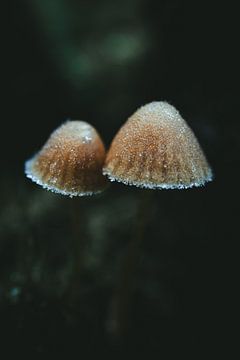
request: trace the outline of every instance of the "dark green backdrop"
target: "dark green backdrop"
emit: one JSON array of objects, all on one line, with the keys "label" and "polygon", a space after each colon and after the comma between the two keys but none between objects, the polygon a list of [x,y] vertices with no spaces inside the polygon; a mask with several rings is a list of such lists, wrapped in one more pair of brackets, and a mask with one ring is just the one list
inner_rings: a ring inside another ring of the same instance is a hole
[{"label": "dark green backdrop", "polygon": [[[15,0],[2,2],[1,19],[3,40],[1,44],[2,72],[1,76],[2,98],[1,112],[0,235],[0,306],[1,352],[7,351],[9,355],[20,354],[55,356],[62,354],[71,358],[76,354],[79,358],[144,356],[149,358],[174,359],[181,357],[195,359],[216,358],[216,353],[228,347],[225,320],[232,319],[228,312],[232,308],[230,283],[235,274],[234,241],[237,237],[238,208],[236,187],[239,171],[239,126],[235,50],[236,18],[234,9],[227,2],[164,0],[79,1],[75,0]],[[49,193],[27,180],[24,175],[24,162],[40,148],[54,129],[67,119],[78,119],[90,122],[96,127],[108,146],[119,127],[139,106],[154,100],[166,100],[177,107],[197,136],[214,171],[215,180],[204,188],[181,191],[155,191],[148,209],[149,219],[141,249],[127,335],[117,343],[107,332],[106,325],[112,293],[125,249],[134,231],[140,190],[115,184],[99,197],[72,200]],[[66,299],[77,238],[86,245],[77,294],[70,304]]]}]

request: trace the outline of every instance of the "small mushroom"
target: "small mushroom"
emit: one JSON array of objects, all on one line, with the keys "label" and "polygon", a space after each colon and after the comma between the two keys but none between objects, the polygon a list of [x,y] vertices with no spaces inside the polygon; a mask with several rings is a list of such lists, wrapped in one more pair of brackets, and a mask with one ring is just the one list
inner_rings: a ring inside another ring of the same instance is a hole
[{"label": "small mushroom", "polygon": [[212,180],[212,171],[198,142],[192,131],[176,109],[171,105],[166,102],[152,102],[138,109],[127,121],[119,131],[113,140],[104,165],[103,174],[108,176],[111,181],[118,181],[128,185],[134,185],[138,187],[153,189],[172,189],[176,188],[181,189],[204,185],[207,182]]},{"label": "small mushroom", "polygon": [[105,150],[104,145],[97,131],[88,123],[81,121],[67,121],[53,132],[48,140],[39,153],[25,163],[25,170],[26,176],[36,183],[49,190],[63,195],[67,195],[71,197],[76,196],[80,196],[91,195],[102,191],[106,185],[106,180],[102,174],[102,168],[105,157]]}]

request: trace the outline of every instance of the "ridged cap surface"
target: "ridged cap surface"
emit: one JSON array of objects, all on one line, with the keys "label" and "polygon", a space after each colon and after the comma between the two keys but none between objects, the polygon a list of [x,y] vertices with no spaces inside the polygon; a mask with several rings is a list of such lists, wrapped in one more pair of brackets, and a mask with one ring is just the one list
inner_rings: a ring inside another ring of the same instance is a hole
[{"label": "ridged cap surface", "polygon": [[177,188],[187,188],[195,186],[201,186],[212,179],[212,171],[198,142],[192,131],[176,109],[166,102],[152,102],[138,109],[127,121],[121,128],[113,140],[106,158],[103,170],[103,174],[108,176],[111,181],[118,181],[128,185],[134,185],[140,187],[153,189],[158,188],[172,189]]},{"label": "ridged cap surface", "polygon": [[102,191],[106,185],[106,180],[102,174],[102,168],[105,158],[105,150],[104,145],[97,131],[88,123],[81,121],[68,121],[54,131],[39,153],[25,163],[25,172],[27,177],[38,184],[51,191],[65,195],[74,196],[81,196],[90,195]]}]

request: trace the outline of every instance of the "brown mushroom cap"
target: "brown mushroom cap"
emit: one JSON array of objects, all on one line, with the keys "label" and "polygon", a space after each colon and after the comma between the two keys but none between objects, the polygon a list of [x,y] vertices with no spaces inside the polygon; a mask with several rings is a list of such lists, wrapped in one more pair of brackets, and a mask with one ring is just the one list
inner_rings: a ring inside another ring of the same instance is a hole
[{"label": "brown mushroom cap", "polygon": [[175,108],[166,102],[152,102],[138,109],[127,121],[119,131],[113,140],[106,158],[103,170],[103,174],[108,176],[111,181],[118,181],[128,185],[134,185],[140,187],[152,189],[160,188],[167,189],[172,189],[176,188],[181,189],[196,186],[201,186],[212,179],[212,171],[196,138],[193,133],[179,113]]},{"label": "brown mushroom cap", "polygon": [[96,130],[88,123],[81,121],[68,121],[54,131],[39,153],[25,163],[25,172],[27,177],[48,190],[65,195],[74,196],[82,196],[89,195],[100,192],[106,187],[106,179],[102,174],[102,168],[105,157],[105,149],[102,141]]}]

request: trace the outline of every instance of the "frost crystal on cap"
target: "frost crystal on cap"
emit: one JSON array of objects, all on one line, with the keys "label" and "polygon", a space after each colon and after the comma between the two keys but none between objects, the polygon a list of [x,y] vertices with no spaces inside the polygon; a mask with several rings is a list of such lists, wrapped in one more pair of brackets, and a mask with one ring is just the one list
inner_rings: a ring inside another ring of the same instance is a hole
[{"label": "frost crystal on cap", "polygon": [[172,106],[166,102],[153,102],[142,107],[135,112],[122,127],[113,140],[104,165],[103,174],[108,176],[111,181],[118,181],[128,185],[134,185],[140,187],[152,189],[172,189],[176,188],[181,189],[204,185],[208,181],[212,181],[212,171],[195,136],[177,110]]},{"label": "frost crystal on cap", "polygon": [[74,196],[82,196],[94,194],[102,191],[106,185],[106,180],[102,174],[102,167],[105,157],[105,149],[100,137],[94,128],[88,123],[81,121],[68,121],[53,132],[49,139],[42,149],[31,159],[25,163],[25,172],[27,177],[48,190],[65,195]]}]

